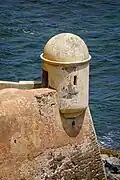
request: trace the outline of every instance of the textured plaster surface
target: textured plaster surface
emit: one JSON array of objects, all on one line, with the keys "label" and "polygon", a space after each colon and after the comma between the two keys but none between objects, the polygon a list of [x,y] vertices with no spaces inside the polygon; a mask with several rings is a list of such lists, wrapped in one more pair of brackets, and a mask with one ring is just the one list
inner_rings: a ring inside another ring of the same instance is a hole
[{"label": "textured plaster surface", "polygon": [[89,110],[89,108],[87,108],[83,115],[75,119],[65,119],[59,112],[57,100],[57,91],[45,88],[40,89],[30,90],[6,89],[0,91],[0,161],[0,180],[31,180],[46,179],[50,180],[55,179],[62,179],[70,180],[68,179],[89,180],[104,180],[105,178],[104,172],[96,137]]},{"label": "textured plaster surface", "polygon": [[44,48],[44,52],[43,57],[47,59],[52,61],[63,62],[81,62],[89,58],[89,54],[88,49],[85,43],[79,36],[69,33],[61,33],[51,38],[47,43]]},{"label": "textured plaster surface", "polygon": [[[60,66],[56,66],[43,62],[43,69],[48,72],[48,86],[52,88],[57,90],[59,98],[59,107],[62,112],[67,113],[82,112],[88,105],[89,84],[89,63],[88,63],[81,65]],[[76,77],[76,84],[74,84],[74,77]]]}]

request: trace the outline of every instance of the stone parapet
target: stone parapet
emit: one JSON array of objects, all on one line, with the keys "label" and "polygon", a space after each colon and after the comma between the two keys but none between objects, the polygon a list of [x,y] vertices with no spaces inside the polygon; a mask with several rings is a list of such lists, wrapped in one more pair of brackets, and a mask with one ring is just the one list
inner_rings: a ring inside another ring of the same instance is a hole
[{"label": "stone parapet", "polygon": [[0,91],[1,89],[10,88],[25,89],[32,89],[41,88],[42,84],[42,82],[40,81],[22,81],[16,82],[4,81],[0,81]]}]

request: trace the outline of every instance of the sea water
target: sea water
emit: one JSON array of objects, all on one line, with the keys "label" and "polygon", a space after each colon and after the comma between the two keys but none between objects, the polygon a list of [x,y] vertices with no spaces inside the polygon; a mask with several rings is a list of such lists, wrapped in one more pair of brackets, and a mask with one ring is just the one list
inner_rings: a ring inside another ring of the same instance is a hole
[{"label": "sea water", "polygon": [[90,53],[92,57],[90,67],[90,107],[92,114],[93,120],[98,138],[102,146],[109,148],[120,150],[120,0],[101,0],[97,1],[91,0],[22,0],[0,0],[0,80],[16,81],[25,80],[41,80],[41,60],[39,56],[43,51],[44,46],[48,40],[48,39],[57,34],[64,32],[68,32],[76,34],[83,38],[89,48]]}]

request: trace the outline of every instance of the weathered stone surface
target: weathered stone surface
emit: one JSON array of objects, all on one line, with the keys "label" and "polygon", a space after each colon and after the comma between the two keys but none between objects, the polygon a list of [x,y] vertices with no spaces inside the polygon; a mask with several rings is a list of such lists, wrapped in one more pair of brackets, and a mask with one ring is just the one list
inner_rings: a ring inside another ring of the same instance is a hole
[{"label": "weathered stone surface", "polygon": [[[95,178],[100,180],[104,179],[102,173],[100,174],[98,171],[98,163],[95,159],[95,153],[92,157],[91,155],[91,151],[89,151],[84,154],[81,149],[83,148],[79,145],[70,145],[69,143],[69,145],[55,149],[50,149],[45,151],[44,153],[37,157],[32,161],[27,162],[21,166],[19,170],[21,175],[21,177],[23,177],[26,179],[30,177],[32,174],[32,176],[35,180],[44,179],[50,180],[53,179],[61,180],[62,179],[67,180],[86,179],[95,179]],[[26,171],[23,170],[26,169]]]},{"label": "weathered stone surface", "polygon": [[25,89],[31,89],[38,88],[42,87],[42,82],[40,81],[24,81],[16,82],[4,81],[0,81],[0,91],[1,89],[10,88]]},{"label": "weathered stone surface", "polygon": [[[77,65],[67,66],[69,67],[60,66],[60,65],[56,67],[56,66],[49,64],[47,64],[44,60],[43,65],[43,67],[44,71],[48,72],[49,76],[48,81],[48,86],[52,88],[57,90],[58,94],[59,106],[61,112],[65,114],[71,114],[75,115],[76,113],[79,114],[88,106],[89,92],[89,64]],[[76,77],[76,85],[74,85],[74,77]]]},{"label": "weathered stone surface", "polygon": [[18,82],[14,82],[6,81],[0,81],[0,89],[9,88],[18,88],[19,84]]},{"label": "weathered stone surface", "polygon": [[69,33],[62,33],[53,37],[49,40],[45,46],[44,51],[44,58],[48,59],[49,60],[59,62],[81,62],[87,59],[89,59],[89,54],[88,49],[85,43],[79,36]]},{"label": "weathered stone surface", "polygon": [[41,57],[43,61],[43,84],[54,89],[58,92],[59,107],[62,114],[66,116],[74,117],[80,115],[86,109],[88,105],[89,91],[89,62],[91,58],[86,45],[82,39],[80,37],[70,33],[61,33],[51,38],[45,45],[43,54],[41,54]]},{"label": "weathered stone surface", "polygon": [[[65,118],[60,115],[57,100],[57,91],[45,88],[41,89],[27,90],[9,89],[5,89],[0,91],[0,160],[0,180],[24,180],[53,179],[76,179],[80,180],[82,179],[91,180],[93,179],[104,180],[105,178],[104,172],[97,141],[91,119],[89,108],[85,110],[83,117],[78,118],[73,126],[72,120],[65,126],[63,128],[63,124],[65,125]],[[74,136],[69,136],[68,132],[75,133],[77,128],[77,134]],[[78,130],[77,121],[80,121],[81,125]]]}]

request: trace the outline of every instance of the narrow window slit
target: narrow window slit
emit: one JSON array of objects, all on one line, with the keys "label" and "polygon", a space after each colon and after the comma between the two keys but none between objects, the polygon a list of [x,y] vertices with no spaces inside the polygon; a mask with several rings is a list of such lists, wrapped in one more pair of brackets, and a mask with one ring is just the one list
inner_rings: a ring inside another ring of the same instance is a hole
[{"label": "narrow window slit", "polygon": [[77,85],[77,76],[74,76],[74,85]]},{"label": "narrow window slit", "polygon": [[72,121],[72,127],[75,127],[75,121]]}]

